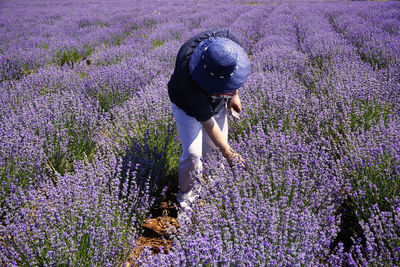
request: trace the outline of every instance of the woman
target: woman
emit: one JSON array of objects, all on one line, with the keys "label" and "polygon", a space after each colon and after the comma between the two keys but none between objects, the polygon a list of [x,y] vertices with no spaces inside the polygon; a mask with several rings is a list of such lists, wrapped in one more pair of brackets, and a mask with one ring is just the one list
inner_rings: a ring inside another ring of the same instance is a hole
[{"label": "woman", "polygon": [[238,90],[245,82],[250,72],[250,62],[247,54],[236,37],[227,30],[214,29],[197,34],[182,45],[178,53],[174,71],[168,84],[168,91],[171,102],[171,107],[176,123],[183,151],[179,161],[179,191],[177,197],[178,202],[183,210],[190,209],[190,205],[196,198],[195,182],[202,170],[202,161],[214,149],[219,149],[231,166],[234,159],[243,160],[239,153],[231,149],[227,141],[228,137],[227,108],[234,112],[241,113],[241,105]]}]

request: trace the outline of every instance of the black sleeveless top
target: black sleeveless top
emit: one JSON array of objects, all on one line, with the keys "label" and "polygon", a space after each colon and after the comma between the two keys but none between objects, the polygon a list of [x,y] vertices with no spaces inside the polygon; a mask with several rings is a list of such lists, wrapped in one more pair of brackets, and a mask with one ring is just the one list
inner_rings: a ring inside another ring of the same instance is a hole
[{"label": "black sleeveless top", "polygon": [[174,71],[168,83],[168,92],[170,100],[184,111],[190,116],[195,117],[199,122],[206,121],[221,110],[225,104],[227,100],[224,96],[211,96],[196,84],[192,78],[189,69],[189,64],[190,58],[198,44],[205,39],[212,37],[225,37],[241,45],[238,39],[231,33],[227,30],[217,29],[205,31],[194,36],[182,45],[177,55]]}]

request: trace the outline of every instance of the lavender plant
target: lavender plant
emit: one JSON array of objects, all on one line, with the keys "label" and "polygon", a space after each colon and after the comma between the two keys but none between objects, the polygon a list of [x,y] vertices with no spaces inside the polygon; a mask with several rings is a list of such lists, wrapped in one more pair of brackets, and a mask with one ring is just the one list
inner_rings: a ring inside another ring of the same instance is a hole
[{"label": "lavender plant", "polygon": [[[227,165],[220,167],[221,158],[216,157],[206,163],[207,168],[203,175],[201,201],[194,204],[192,218],[188,221],[180,220],[180,229],[175,238],[173,250],[168,255],[158,255],[150,258],[150,264],[170,265],[177,263],[184,266],[197,265],[215,265],[215,264],[244,266],[249,265],[293,265],[297,264],[314,265],[320,264],[329,250],[330,241],[337,231],[337,218],[334,214],[336,201],[340,202],[343,180],[335,172],[335,164],[328,152],[315,157],[316,151],[320,151],[319,144],[303,144],[295,134],[288,136],[271,129],[266,135],[261,128],[250,133],[236,147],[247,158],[245,170],[239,164],[230,170]],[[332,167],[331,173],[326,171]]]},{"label": "lavender plant", "polygon": [[[122,262],[129,255],[139,231],[138,227],[149,207],[145,205],[149,197],[148,192],[142,192],[138,198],[138,187],[132,183],[129,187],[125,181],[120,189],[121,174],[121,165],[116,158],[104,157],[96,160],[97,165],[83,164],[76,164],[75,173],[59,176],[57,186],[55,186],[50,182],[41,183],[36,189],[21,192],[18,201],[22,202],[22,207],[7,215],[4,220],[4,226],[1,230],[2,242],[0,257],[2,262],[15,265],[96,265],[111,266],[118,262]],[[125,197],[119,197],[119,193]]]},{"label": "lavender plant", "polygon": [[41,0],[32,2],[10,1],[2,3],[2,13],[9,15],[0,17],[0,182],[0,264],[5,265],[114,265],[127,260],[149,208],[176,178],[180,147],[169,105],[166,84],[172,72],[178,47],[194,34],[209,28],[227,28],[238,36],[251,58],[252,72],[247,83],[240,91],[243,107],[242,119],[229,121],[231,145],[245,157],[247,165],[229,168],[217,153],[204,164],[200,200],[193,204],[194,213],[180,223],[178,231],[171,231],[173,246],[167,254],[151,255],[147,252],[134,261],[146,265],[196,265],[215,266],[289,265],[362,266],[385,264],[391,266],[399,265],[399,101],[399,3],[358,2],[300,3],[259,1],[255,2],[219,0],[214,2],[173,0],[163,1],[78,1],[55,1]]},{"label": "lavender plant", "polygon": [[[119,143],[119,147],[117,151],[124,159],[124,167],[127,164],[139,164],[140,166],[136,174],[139,179],[136,182],[141,186],[148,178],[151,193],[158,199],[165,185],[173,183],[172,179],[176,177],[180,146],[178,142],[175,126],[172,120],[172,116],[169,112],[169,103],[166,95],[161,95],[156,92],[152,91],[153,84],[140,92],[137,92],[137,96],[133,97],[122,107],[114,110],[113,115],[116,119],[110,126],[109,130],[113,135],[112,139]],[[161,86],[165,81],[163,78],[154,83]],[[128,177],[126,179],[132,179]]]}]

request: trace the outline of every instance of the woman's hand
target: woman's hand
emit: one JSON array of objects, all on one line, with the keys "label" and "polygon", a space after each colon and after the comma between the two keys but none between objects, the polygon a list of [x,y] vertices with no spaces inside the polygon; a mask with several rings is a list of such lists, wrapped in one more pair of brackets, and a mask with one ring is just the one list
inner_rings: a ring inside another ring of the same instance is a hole
[{"label": "woman's hand", "polygon": [[220,150],[225,158],[228,162],[230,166],[234,166],[233,165],[234,162],[238,162],[244,165],[244,160],[242,156],[237,152],[232,149],[224,138],[220,129],[218,125],[213,117],[212,116],[209,120],[201,122],[202,126],[210,138],[213,142]]},{"label": "woman's hand", "polygon": [[229,109],[233,108],[236,112],[240,113],[242,109],[241,102],[238,94],[236,93],[228,102],[227,108]]},{"label": "woman's hand", "polygon": [[221,149],[221,151],[223,155],[226,159],[227,160],[229,165],[232,167],[234,162],[238,162],[239,164],[244,166],[245,165],[245,161],[243,157],[236,151],[230,148],[228,149]]}]

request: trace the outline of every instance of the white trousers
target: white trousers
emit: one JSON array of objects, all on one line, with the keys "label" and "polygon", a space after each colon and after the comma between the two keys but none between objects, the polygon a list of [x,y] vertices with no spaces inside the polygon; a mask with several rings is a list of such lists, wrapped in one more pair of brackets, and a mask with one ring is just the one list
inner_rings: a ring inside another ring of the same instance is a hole
[{"label": "white trousers", "polygon": [[[187,205],[185,203],[191,202],[196,199],[196,188],[194,188],[196,179],[201,179],[202,163],[202,159],[206,159],[208,154],[214,149],[218,149],[203,128],[200,122],[193,117],[186,114],[183,110],[173,103],[171,101],[171,110],[176,122],[178,134],[182,144],[182,153],[179,162],[179,185],[180,189],[177,196],[177,199],[181,206]],[[225,140],[227,141],[228,137],[228,130],[227,109],[226,106],[217,114],[214,117],[222,133]]]}]

